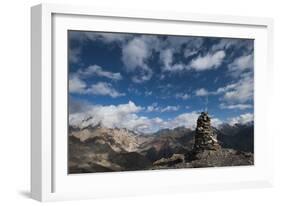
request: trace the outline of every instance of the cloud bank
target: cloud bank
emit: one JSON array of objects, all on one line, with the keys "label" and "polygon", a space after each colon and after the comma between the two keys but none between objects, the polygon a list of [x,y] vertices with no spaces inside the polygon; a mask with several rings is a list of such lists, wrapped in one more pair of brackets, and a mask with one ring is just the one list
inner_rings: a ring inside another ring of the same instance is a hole
[{"label": "cloud bank", "polygon": [[[94,126],[100,123],[104,126],[110,128],[126,128],[133,131],[146,133],[150,133],[158,131],[160,129],[169,128],[171,129],[182,126],[193,129],[197,126],[196,125],[197,119],[199,114],[197,112],[183,113],[178,115],[174,118],[168,120],[164,120],[158,117],[150,118],[145,116],[139,115],[139,112],[143,110],[142,106],[137,106],[134,102],[130,101],[126,104],[114,105],[103,106],[99,105],[88,105],[87,110],[88,111],[76,112],[69,114],[69,124],[72,126],[83,128],[90,125]],[[217,118],[212,118],[212,122],[213,126],[217,126],[223,122]],[[168,110],[173,111],[178,108],[169,106],[164,108],[160,109],[160,112],[165,112]],[[158,105],[154,105],[155,107]]]}]

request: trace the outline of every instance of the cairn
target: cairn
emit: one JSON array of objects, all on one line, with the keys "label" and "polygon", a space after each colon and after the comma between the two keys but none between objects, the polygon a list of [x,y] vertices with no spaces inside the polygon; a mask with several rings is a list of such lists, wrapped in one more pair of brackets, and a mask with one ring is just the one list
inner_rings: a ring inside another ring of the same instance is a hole
[{"label": "cairn", "polygon": [[220,146],[217,140],[217,137],[213,130],[211,126],[211,120],[207,112],[202,112],[197,121],[197,125],[195,135],[195,141],[193,151],[196,152],[207,150],[216,150],[220,148]]}]

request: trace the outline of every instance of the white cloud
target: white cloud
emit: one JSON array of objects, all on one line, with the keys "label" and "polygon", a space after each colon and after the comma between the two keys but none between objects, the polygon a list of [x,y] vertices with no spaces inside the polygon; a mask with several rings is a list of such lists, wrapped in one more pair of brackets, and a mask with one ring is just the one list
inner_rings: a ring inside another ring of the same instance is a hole
[{"label": "white cloud", "polygon": [[193,37],[191,41],[187,44],[187,46],[184,51],[184,57],[188,58],[189,57],[198,53],[200,50],[204,41],[203,38],[197,37]]},{"label": "white cloud", "polygon": [[236,89],[234,88],[238,85],[235,83],[234,84],[230,84],[225,86],[226,87],[221,87],[219,88],[215,91],[208,91],[204,88],[202,88],[195,90],[195,95],[198,96],[202,96],[215,95],[224,94],[229,91],[233,89]]},{"label": "white cloud", "polygon": [[173,65],[173,59],[174,51],[171,49],[166,49],[160,52],[159,60],[163,65],[163,70],[166,71],[179,71],[185,69],[186,66],[182,63],[174,63]]},{"label": "white cloud", "polygon": [[114,80],[121,80],[122,78],[121,74],[119,73],[115,73],[107,71],[106,71],[101,67],[97,65],[92,65],[84,69],[80,69],[75,73],[70,75],[69,82],[69,92],[72,93],[89,94],[106,96],[110,96],[114,98],[124,96],[126,95],[123,93],[118,92],[117,90],[112,87],[112,84],[104,82],[99,82],[95,84],[93,84],[89,86],[83,79],[85,79],[94,75],[100,76],[101,77],[105,77]]},{"label": "white cloud", "polygon": [[188,58],[189,57],[198,53],[198,50],[188,49],[187,48],[184,52],[184,57]]},{"label": "white cloud", "polygon": [[153,112],[161,110],[160,109],[160,107],[158,107],[158,103],[155,102],[150,105],[148,106],[147,107],[146,111],[149,112]]},{"label": "white cloud", "polygon": [[124,96],[125,96],[125,93],[121,93],[112,87],[112,84],[104,82],[99,82],[90,86],[87,85],[86,82],[81,79],[80,76],[80,75],[75,74],[77,75],[70,75],[69,82],[69,91],[70,93],[89,94],[107,96],[109,96],[113,98]]},{"label": "white cloud", "polygon": [[158,107],[155,107],[151,105],[149,105],[148,107],[147,105],[147,110],[145,111],[150,112],[158,111],[159,110]]},{"label": "white cloud", "polygon": [[231,83],[223,87],[221,87],[214,91],[208,91],[204,88],[198,89],[194,92],[196,96],[219,95],[223,95],[220,97],[220,101],[224,102],[220,105],[220,108],[225,109],[247,109],[252,108],[252,104],[248,104],[253,100],[254,91],[253,93],[254,86],[253,73],[251,72],[247,72],[249,73],[244,73],[240,75],[240,80],[236,81],[238,82]]},{"label": "white cloud", "polygon": [[209,53],[208,54],[204,56],[200,56],[195,59],[192,60],[190,64],[190,67],[198,71],[202,71],[211,69],[215,69],[220,66],[225,56],[225,52],[222,50],[221,50],[214,53],[213,54]]},{"label": "white cloud", "polygon": [[195,91],[195,93],[196,96],[205,96],[209,95],[208,91],[206,89],[202,88]]},{"label": "white cloud", "polygon": [[137,115],[137,113],[143,109],[141,107],[137,106],[132,102],[130,101],[126,104],[121,104],[116,106],[114,105],[105,106],[97,105],[92,105],[90,109],[86,112],[70,114],[69,119],[69,125],[84,128],[91,125],[94,126],[100,123],[104,126],[110,128],[126,128],[133,131],[144,132],[148,133],[157,131],[161,125],[166,124],[162,119],[157,117],[150,119],[144,116]]},{"label": "white cloud", "polygon": [[168,36],[165,42],[167,44],[164,46],[169,47],[175,49],[177,53],[181,51],[181,47],[182,48],[184,44],[188,44],[188,43],[193,41],[195,39],[191,37],[184,37],[184,38],[180,36]]},{"label": "white cloud", "polygon": [[185,100],[191,97],[189,96],[191,95],[189,95],[185,93],[176,93],[175,97],[178,99],[182,99]]},{"label": "white cloud", "polygon": [[211,51],[225,50],[226,49],[232,48],[237,51],[238,50],[242,51],[241,50],[245,51],[245,53],[248,53],[253,50],[253,42],[252,40],[248,40],[244,39],[245,40],[239,39],[232,39],[222,38],[219,43],[213,45],[211,49]]},{"label": "white cloud", "polygon": [[[138,114],[143,108],[139,106],[136,106],[134,102],[129,101],[127,104],[113,105],[104,106],[98,105],[89,105],[87,111],[79,112],[70,114],[69,119],[69,124],[72,126],[77,126],[81,128],[86,127],[90,125],[94,126],[100,123],[104,126],[110,128],[126,128],[135,131],[148,133],[155,132],[160,129],[167,128],[172,129],[181,126],[194,129],[196,126],[197,119],[199,115],[197,112],[184,113],[179,115],[172,119],[164,120],[158,117],[153,118],[149,118],[145,116],[139,116]],[[212,123],[214,127],[222,122],[218,119],[212,118]],[[156,102],[153,106],[157,106]]]},{"label": "white cloud", "polygon": [[253,58],[253,54],[249,54],[249,55],[242,56],[237,58],[228,66],[229,70],[230,71],[232,75],[237,76],[246,70],[252,69],[253,67],[254,62]]},{"label": "white cloud", "polygon": [[167,37],[166,41],[168,45],[168,46],[175,49],[177,53],[181,52],[181,49],[184,49],[184,51],[188,50],[195,51],[199,51],[199,50],[203,43],[203,38],[199,37],[190,37],[172,36],[168,36],[168,39]]},{"label": "white cloud", "polygon": [[141,69],[143,70],[138,70],[134,76],[132,77],[132,81],[135,83],[142,83],[146,81],[150,80],[153,74],[152,70],[150,69]]},{"label": "white cloud", "polygon": [[147,105],[146,112],[162,112],[160,113],[166,112],[170,112],[177,111],[181,108],[180,107],[179,105],[175,106],[167,105],[169,106],[163,107],[158,106],[158,103],[155,102],[150,105],[148,107]]},{"label": "white cloud", "polygon": [[185,127],[194,129],[196,126],[197,121],[199,114],[196,112],[193,112],[189,113],[184,113],[179,115],[174,119],[169,121],[170,127],[171,128],[173,128],[181,126],[185,126]]},{"label": "white cloud", "polygon": [[88,88],[86,89],[85,93],[93,94],[95,95],[110,96],[114,98],[124,96],[126,95],[124,93],[120,93],[116,90],[114,89],[110,83],[103,82],[99,82],[97,83],[92,85]]},{"label": "white cloud", "polygon": [[140,91],[136,88],[129,87],[128,90],[128,92],[134,94],[138,96],[142,95],[142,92]]},{"label": "white cloud", "polygon": [[115,73],[107,71],[106,71],[101,67],[98,65],[91,65],[85,69],[82,69],[78,70],[78,74],[85,78],[85,77],[89,77],[93,75],[96,75],[100,77],[105,77],[114,80],[121,80],[122,78],[121,74],[118,72],[119,73]]},{"label": "white cloud", "polygon": [[236,85],[237,86],[234,82],[233,84],[226,85],[225,87],[221,87],[217,89],[214,93],[217,94],[221,94],[226,92],[232,89],[235,89]]},{"label": "white cloud", "polygon": [[162,62],[164,70],[171,70],[171,65],[173,61],[173,53],[171,49],[165,49],[167,50],[162,50],[164,51],[160,52],[160,57],[159,55],[160,61],[161,62]]},{"label": "white cloud", "polygon": [[145,96],[151,96],[153,92],[151,91],[145,91],[144,95],[145,93]]},{"label": "white cloud", "polygon": [[252,105],[250,104],[236,104],[230,105],[220,104],[220,108],[225,109],[238,109],[243,110],[252,108]]},{"label": "white cloud", "polygon": [[[137,36],[130,34],[124,34],[100,32],[71,32],[70,38],[82,41],[100,41],[106,44],[117,45],[121,47],[122,53],[121,59],[126,69],[126,71],[132,73],[132,81],[136,83],[141,83],[150,80],[153,75],[153,71],[149,63],[150,58],[153,56],[153,51],[158,52],[159,54],[159,60],[162,67],[163,71],[177,72],[178,71],[194,69],[200,71],[211,69],[214,69],[221,65],[225,55],[224,51],[222,50],[210,53],[204,56],[200,56],[194,59],[188,64],[179,61],[175,61],[174,56],[177,54],[182,53],[187,58],[199,52],[205,39],[198,37],[189,37],[169,36],[165,40],[152,35],[143,35]],[[98,71],[97,70],[97,75],[119,80],[120,76],[114,76]],[[72,61],[79,61],[79,56],[74,54],[77,51],[73,50]],[[160,74],[161,80],[166,76]]]},{"label": "white cloud", "polygon": [[142,38],[138,37],[132,40],[126,45],[122,48],[122,58],[123,62],[127,68],[129,70],[133,70],[138,67],[143,68],[148,68],[148,67],[145,61],[149,56],[150,54],[149,48],[146,44],[146,43]]},{"label": "white cloud", "polygon": [[78,63],[80,60],[81,48],[79,47],[75,48],[69,48],[69,59],[70,63]]},{"label": "white cloud", "polygon": [[252,75],[251,74],[249,75],[244,77],[236,83],[234,85],[236,86],[233,86],[226,91],[223,97],[223,100],[227,101],[227,102],[232,104],[235,103],[244,103],[253,99],[253,84],[254,84]]},{"label": "white cloud", "polygon": [[153,73],[147,62],[151,55],[153,50],[159,51],[161,47],[160,40],[156,36],[148,35],[136,36],[132,34],[107,33],[105,32],[71,32],[70,38],[80,41],[100,41],[104,43],[109,44],[115,45],[116,44],[120,46],[122,50],[122,55],[121,59],[127,71],[133,73],[134,75],[132,79],[134,83],[141,83],[145,81],[150,80],[153,74]]},{"label": "white cloud", "polygon": [[171,106],[169,105],[165,107],[160,110],[161,112],[165,112],[178,111],[180,108],[180,106],[176,105],[178,106]]},{"label": "white cloud", "polygon": [[166,46],[160,50],[159,60],[163,67],[162,66],[163,71],[167,71],[174,72],[179,71],[186,70],[190,69],[189,65],[186,65],[185,63],[177,61],[178,62],[174,62],[174,56],[182,52],[184,53],[184,57],[188,58],[190,56],[195,54],[199,52],[200,47],[201,47],[203,42],[203,38],[197,37],[184,37],[174,36],[170,36],[162,43]]},{"label": "white cloud", "polygon": [[[183,126],[187,128],[195,129],[197,124],[197,120],[199,115],[199,113],[194,111],[189,113],[184,113],[179,115],[173,119],[169,121],[167,121],[166,126],[168,123],[169,127],[170,128],[174,128],[178,127]],[[213,117],[212,116],[211,121],[212,126],[217,127],[222,124],[222,121],[220,119]]]},{"label": "white cloud", "polygon": [[214,91],[207,91],[207,90],[203,88],[195,90],[195,95],[197,96],[218,95],[222,95],[219,99],[222,103],[219,105],[221,109],[238,109],[243,110],[252,108],[254,106],[250,103],[253,99],[253,82],[253,73],[251,72],[247,72],[249,73],[244,73],[240,75],[240,80],[234,83],[229,84],[223,87],[221,87]]},{"label": "white cloud", "polygon": [[240,39],[221,39],[219,43],[213,45],[211,49],[213,51],[215,51],[227,49],[233,46],[237,46],[241,41]]},{"label": "white cloud", "polygon": [[220,119],[216,118],[211,118],[211,125],[216,128],[217,128],[223,123]]},{"label": "white cloud", "polygon": [[122,50],[122,61],[126,67],[126,68],[128,72],[132,72],[136,73],[132,80],[136,83],[141,83],[143,82],[151,79],[153,73],[151,69],[147,64],[147,60],[151,57],[152,53],[152,51],[156,49],[158,40],[156,37],[150,36],[142,36],[140,37],[136,37],[131,40],[127,43],[123,45]]},{"label": "white cloud", "polygon": [[139,112],[142,108],[137,106],[132,102],[130,101],[126,104],[121,104],[116,106],[114,105],[104,106],[96,105],[92,105],[90,109],[86,112],[70,114],[69,119],[69,124],[73,126],[79,126],[81,129],[90,125],[95,125],[99,123],[101,123],[106,127],[112,128],[117,127],[123,127],[134,130],[133,122],[135,125],[137,121],[139,125],[139,123],[145,118],[139,118],[141,119],[136,118],[135,113]]},{"label": "white cloud", "polygon": [[239,115],[241,116],[231,118],[228,120],[230,125],[241,124],[246,124],[252,122],[254,119],[254,115],[251,113],[247,113],[243,114]]},{"label": "white cloud", "polygon": [[87,85],[86,84],[83,80],[82,80],[76,75],[71,75],[69,79],[69,92],[72,93],[83,93]]}]

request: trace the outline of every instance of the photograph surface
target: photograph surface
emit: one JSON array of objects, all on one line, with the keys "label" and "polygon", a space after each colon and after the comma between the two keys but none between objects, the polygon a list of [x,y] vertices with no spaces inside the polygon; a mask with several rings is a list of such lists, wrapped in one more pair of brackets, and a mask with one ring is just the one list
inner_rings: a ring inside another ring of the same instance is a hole
[{"label": "photograph surface", "polygon": [[68,126],[68,174],[125,171],[213,167],[254,165],[254,40],[215,37],[161,35],[68,30]]}]

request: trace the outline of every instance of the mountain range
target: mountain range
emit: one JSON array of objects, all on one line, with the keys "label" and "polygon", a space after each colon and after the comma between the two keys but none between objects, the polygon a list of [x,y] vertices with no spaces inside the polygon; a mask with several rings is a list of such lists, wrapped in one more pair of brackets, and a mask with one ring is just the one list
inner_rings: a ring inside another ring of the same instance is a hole
[{"label": "mountain range", "polygon": [[254,127],[253,123],[243,124],[238,124],[234,125],[224,124],[217,128],[212,128],[217,135],[217,139],[222,148],[218,151],[205,151],[195,157],[192,152],[194,142],[195,130],[190,129],[183,127],[179,127],[172,129],[163,129],[151,134],[143,134],[128,130],[124,128],[107,128],[100,124],[83,128],[69,126],[68,157],[68,169],[69,174],[78,173],[107,172],[114,171],[128,171],[153,169],[186,168],[217,166],[246,165],[253,165],[254,139]]}]

